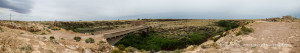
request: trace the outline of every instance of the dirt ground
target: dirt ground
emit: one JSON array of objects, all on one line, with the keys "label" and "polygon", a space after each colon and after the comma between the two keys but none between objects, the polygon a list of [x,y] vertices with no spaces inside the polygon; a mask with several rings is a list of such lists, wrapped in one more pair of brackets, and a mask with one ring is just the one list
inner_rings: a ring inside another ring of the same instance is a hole
[{"label": "dirt ground", "polygon": [[203,47],[206,46],[213,45],[214,42],[212,41],[208,41],[195,48],[194,50],[190,51],[186,51],[186,53],[299,53],[300,51],[300,36],[299,38],[300,32],[300,22],[273,22],[259,21],[255,21],[257,22],[248,25],[246,26],[254,29],[254,32],[251,33],[247,35],[243,35],[235,36],[236,32],[238,29],[235,31],[233,31],[228,35],[224,37],[223,37],[216,42],[218,46],[205,48]]},{"label": "dirt ground", "polygon": [[[84,40],[91,37],[93,35],[77,33],[69,31],[63,30],[59,30],[55,31],[51,30],[52,33],[44,35],[34,34],[30,32],[22,30],[16,29],[11,29],[7,27],[0,26],[1,27],[3,32],[0,32],[0,47],[1,45],[0,49],[1,49],[0,53],[2,52],[7,53],[24,53],[24,51],[28,51],[31,53],[78,53],[85,52],[89,53],[92,52],[90,48],[97,48],[101,46],[105,46],[103,47],[102,47],[104,51],[108,51],[112,49],[106,49],[104,47],[110,48],[111,46],[107,44],[100,45],[96,44],[97,42],[94,44],[85,43]],[[72,39],[76,36],[81,36],[82,38],[80,42],[76,42],[76,41]],[[50,40],[49,38],[50,36],[54,36],[55,37],[55,41]],[[28,50],[20,49],[26,46],[29,45]],[[105,39],[100,37],[101,38],[99,38],[95,40],[102,39],[100,40]],[[81,50],[77,49],[79,48],[83,48]],[[63,38],[64,40],[61,39]],[[15,45],[18,44],[20,45]]]}]

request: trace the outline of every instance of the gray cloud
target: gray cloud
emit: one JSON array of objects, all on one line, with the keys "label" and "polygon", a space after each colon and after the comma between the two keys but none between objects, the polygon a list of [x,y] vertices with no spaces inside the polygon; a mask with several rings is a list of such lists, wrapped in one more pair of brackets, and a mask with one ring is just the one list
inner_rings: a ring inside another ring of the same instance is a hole
[{"label": "gray cloud", "polygon": [[26,14],[24,13],[29,13],[31,8],[32,8],[32,4],[31,0],[0,0],[0,8],[6,8],[11,9],[11,10],[16,12]]},{"label": "gray cloud", "polygon": [[[27,0],[0,0],[0,8],[6,8],[13,9],[13,11],[27,13],[26,15],[33,16],[41,16],[32,18],[30,17],[23,18],[29,20],[37,20],[41,19],[46,20],[91,20],[124,19],[148,18],[173,18],[175,19],[178,18],[186,19],[184,18],[197,19],[245,19],[254,18],[256,19],[261,18],[261,19],[273,17],[280,17],[286,15],[290,15],[300,17],[300,0],[32,0],[35,4]],[[7,11],[1,11],[4,12],[9,12]]]}]

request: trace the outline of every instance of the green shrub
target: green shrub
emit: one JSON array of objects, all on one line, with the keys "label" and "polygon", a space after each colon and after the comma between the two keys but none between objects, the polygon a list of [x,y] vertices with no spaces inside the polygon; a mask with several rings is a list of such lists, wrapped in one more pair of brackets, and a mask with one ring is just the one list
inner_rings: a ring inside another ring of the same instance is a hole
[{"label": "green shrub", "polygon": [[225,30],[228,30],[239,27],[239,25],[237,21],[227,20],[222,20],[218,22],[218,25],[222,27],[225,27]]},{"label": "green shrub", "polygon": [[222,37],[218,37],[213,40],[215,42],[221,38]]},{"label": "green shrub", "polygon": [[206,49],[207,47],[205,45],[201,45],[201,48]]},{"label": "green shrub", "polygon": [[180,53],[184,50],[178,49],[176,49],[176,51],[175,49],[173,53]]},{"label": "green shrub", "polygon": [[240,32],[239,32],[235,35],[238,36],[242,34],[241,30]]},{"label": "green shrub", "polygon": [[241,30],[245,33],[243,34],[248,34],[254,31],[254,29],[245,27],[246,26],[242,26]]},{"label": "green shrub", "polygon": [[30,29],[29,32],[35,32],[34,29]]},{"label": "green shrub", "polygon": [[25,45],[27,46],[23,46],[18,49],[21,49],[22,51],[26,51],[24,52],[29,53],[34,49],[30,46],[32,45]]},{"label": "green shrub", "polygon": [[110,52],[113,53],[124,53],[120,50],[118,49],[114,49]]},{"label": "green shrub", "polygon": [[24,34],[24,32],[19,33],[22,34]]},{"label": "green shrub", "polygon": [[94,39],[93,38],[89,38],[84,41],[87,43],[94,43]]},{"label": "green shrub", "polygon": [[171,38],[159,36],[154,32],[153,33],[151,32],[152,33],[147,33],[143,35],[140,35],[144,33],[138,34],[136,34],[130,33],[123,38],[122,40],[118,41],[115,45],[123,44],[125,47],[130,46],[134,47],[138,49],[152,50],[156,51],[168,49],[169,50],[174,50],[179,48],[183,48],[187,46],[188,45],[194,45],[199,44],[206,41],[210,36],[208,35],[204,35],[206,34],[210,34],[208,33],[202,33],[204,34],[196,33],[192,33],[194,34],[187,36],[189,37],[184,37],[179,39],[175,38]]},{"label": "green shrub", "polygon": [[46,33],[44,32],[42,33],[40,34],[42,35],[46,35]]},{"label": "green shrub", "polygon": [[91,35],[96,35],[93,33],[91,33]]},{"label": "green shrub", "polygon": [[49,36],[51,37],[48,39],[52,40],[56,38],[54,36]]},{"label": "green shrub", "polygon": [[46,37],[42,37],[44,39],[48,39]]},{"label": "green shrub", "polygon": [[141,49],[140,52],[145,52],[147,50]]},{"label": "green shrub", "polygon": [[139,50],[133,47],[129,46],[130,47],[125,48],[125,51],[129,53],[135,53],[133,52],[137,51]]},{"label": "green shrub", "polygon": [[105,43],[107,42],[101,41],[98,42],[101,44]]},{"label": "green shrub", "polygon": [[79,42],[81,39],[81,37],[74,36],[76,37],[72,38],[77,41],[75,42]]},{"label": "green shrub", "polygon": [[125,46],[123,44],[119,44],[117,47],[120,49],[118,50],[124,51],[125,50]]},{"label": "green shrub", "polygon": [[254,29],[245,27],[246,26],[242,26],[241,29],[241,31],[240,31],[235,35],[238,36],[242,34],[248,34],[254,31]]},{"label": "green shrub", "polygon": [[66,40],[63,38],[61,38],[61,40]]}]

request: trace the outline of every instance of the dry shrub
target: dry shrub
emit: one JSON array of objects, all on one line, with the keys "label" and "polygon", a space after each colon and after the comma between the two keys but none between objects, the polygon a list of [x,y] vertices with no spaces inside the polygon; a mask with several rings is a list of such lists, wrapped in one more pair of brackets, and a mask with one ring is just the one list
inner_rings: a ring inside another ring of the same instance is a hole
[{"label": "dry shrub", "polygon": [[254,31],[254,29],[252,28],[248,28],[244,26],[242,26],[241,31],[239,31],[236,35],[236,36],[244,34],[248,34]]},{"label": "dry shrub", "polygon": [[133,47],[129,46],[130,47],[125,48],[125,52],[126,51],[130,53],[132,53],[139,50]]},{"label": "dry shrub", "polygon": [[76,49],[79,53],[83,53],[84,52],[84,48],[80,47]]},{"label": "dry shrub", "polygon": [[124,53],[122,51],[118,49],[115,49],[110,52],[112,53]]},{"label": "dry shrub", "polygon": [[1,36],[0,39],[1,39],[0,42],[1,47],[0,48],[0,53],[23,53],[21,52],[31,53],[33,50],[31,45],[25,43],[24,41],[16,39],[16,37],[12,36],[1,35],[0,33],[0,35]]}]

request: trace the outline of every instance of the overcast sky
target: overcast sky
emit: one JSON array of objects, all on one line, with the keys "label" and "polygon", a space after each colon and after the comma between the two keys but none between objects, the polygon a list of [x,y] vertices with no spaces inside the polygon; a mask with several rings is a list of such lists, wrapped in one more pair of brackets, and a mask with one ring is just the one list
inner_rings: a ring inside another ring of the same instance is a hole
[{"label": "overcast sky", "polygon": [[58,20],[65,21],[86,20],[110,20],[125,19],[148,18],[161,18],[184,19],[256,19],[260,18],[263,19],[273,17],[280,17],[284,15],[300,16],[300,0],[0,0],[0,20],[9,20],[9,14],[12,14],[13,20],[36,21],[42,20],[45,21],[49,21]]}]

